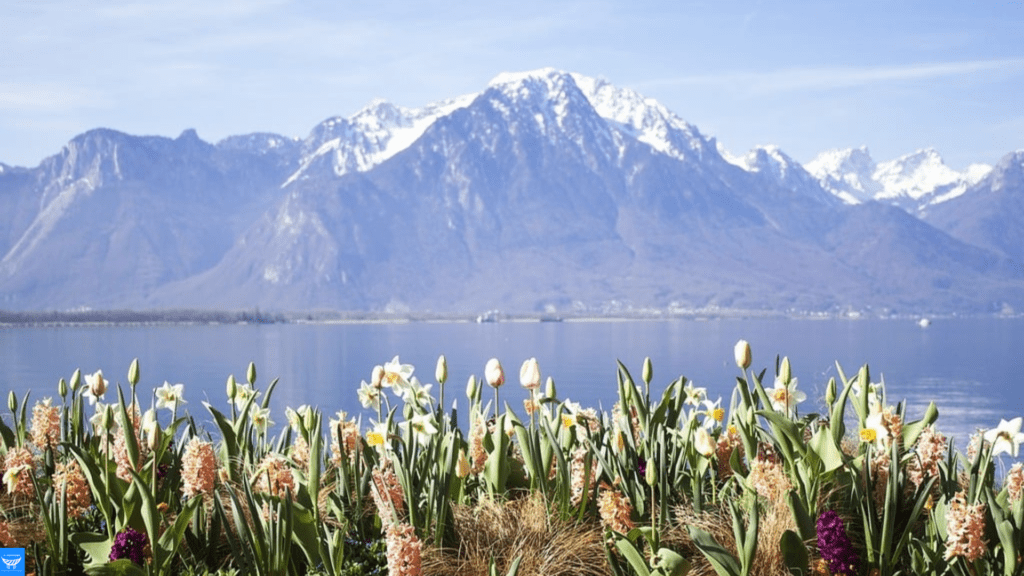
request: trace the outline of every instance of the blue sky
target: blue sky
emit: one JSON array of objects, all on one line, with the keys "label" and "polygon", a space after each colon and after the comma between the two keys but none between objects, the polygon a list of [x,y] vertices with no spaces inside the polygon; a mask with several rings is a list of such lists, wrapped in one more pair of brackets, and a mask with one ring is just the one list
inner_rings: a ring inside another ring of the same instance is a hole
[{"label": "blue sky", "polygon": [[322,119],[351,115],[377,96],[408,107],[482,90],[497,73],[551,67],[601,77],[654,98],[738,155],[758,144],[775,144],[803,163],[825,149],[866,145],[879,162],[931,145],[957,170],[975,162],[992,163],[1024,142],[1024,0],[973,3],[944,1],[772,2],[603,2],[539,1],[454,3],[432,1],[146,0],[13,0],[5,3],[0,28],[0,163],[33,167],[79,133],[95,127],[174,137],[192,127],[208,142],[234,134],[264,131],[303,137]]}]

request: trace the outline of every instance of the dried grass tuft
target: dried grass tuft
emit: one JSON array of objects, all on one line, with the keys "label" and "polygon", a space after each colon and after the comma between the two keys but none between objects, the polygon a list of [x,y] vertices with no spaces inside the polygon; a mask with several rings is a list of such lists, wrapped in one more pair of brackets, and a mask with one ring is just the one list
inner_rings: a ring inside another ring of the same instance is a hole
[{"label": "dried grass tuft", "polygon": [[[691,561],[691,576],[716,576],[715,570],[692,541],[687,530],[688,525],[707,531],[714,539],[731,553],[738,557],[732,526],[732,519],[725,508],[714,508],[698,515],[688,504],[675,508],[675,522],[663,535],[662,546],[670,547]],[[760,514],[758,530],[758,546],[751,572],[760,576],[789,576],[790,572],[783,562],[779,544],[782,534],[788,529],[796,531],[796,526],[786,502],[766,502],[762,500],[765,505]]]},{"label": "dried grass tuft", "polygon": [[494,558],[499,574],[505,574],[517,556],[522,558],[518,574],[524,576],[609,576],[611,572],[605,559],[602,528],[597,521],[582,523],[561,520],[550,513],[542,495],[535,494],[503,503],[485,499],[473,507],[455,507],[453,528],[459,543],[458,549],[425,548],[422,562],[423,576],[479,576],[487,573],[490,560]]}]

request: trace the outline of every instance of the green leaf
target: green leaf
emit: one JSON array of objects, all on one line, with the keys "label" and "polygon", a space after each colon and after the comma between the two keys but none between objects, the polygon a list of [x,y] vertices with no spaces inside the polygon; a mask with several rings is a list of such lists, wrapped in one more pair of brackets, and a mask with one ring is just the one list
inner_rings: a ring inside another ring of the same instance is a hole
[{"label": "green leaf", "polygon": [[90,575],[103,576],[146,576],[146,571],[128,559],[121,559],[102,565],[93,567],[86,569],[86,573]]},{"label": "green leaf", "polygon": [[719,576],[742,576],[740,562],[720,544],[707,532],[693,526],[689,526],[688,530],[694,543],[711,564],[713,568]]},{"label": "green leaf", "polygon": [[84,551],[89,557],[86,567],[103,565],[108,562],[114,541],[105,534],[86,532],[76,532],[69,535],[69,540]]},{"label": "green leaf", "polygon": [[825,473],[831,472],[843,466],[844,462],[844,455],[834,436],[823,429],[819,429],[811,439],[809,444],[812,450],[821,461]]},{"label": "green leaf", "polygon": [[690,562],[674,551],[667,548],[660,548],[655,556],[654,566],[658,569],[660,573],[666,576],[684,576],[690,571],[691,567]]},{"label": "green leaf", "polygon": [[652,576],[648,567],[646,559],[642,556],[633,544],[633,543],[623,537],[616,537],[615,546],[626,559],[638,576]]},{"label": "green leaf", "polygon": [[919,436],[924,429],[935,422],[939,416],[937,408],[934,402],[931,402],[927,408],[924,417],[920,420],[905,425],[902,430],[902,440],[904,446],[912,446],[916,441]]},{"label": "green leaf", "polygon": [[794,576],[804,576],[810,573],[809,568],[809,557],[807,549],[803,541],[800,536],[791,530],[786,530],[783,534],[780,540],[780,547],[785,565]]}]

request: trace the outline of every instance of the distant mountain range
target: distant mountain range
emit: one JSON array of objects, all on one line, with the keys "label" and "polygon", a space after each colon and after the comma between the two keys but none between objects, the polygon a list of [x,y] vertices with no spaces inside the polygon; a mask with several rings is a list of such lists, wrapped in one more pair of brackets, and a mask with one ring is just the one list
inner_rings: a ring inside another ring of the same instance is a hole
[{"label": "distant mountain range", "polygon": [[498,76],[483,91],[412,110],[377,100],[351,117],[324,120],[303,141],[273,134],[236,135],[211,145],[189,129],[176,138],[133,136],[107,129],[89,130],[34,168],[0,166],[0,309],[177,308],[469,313],[495,309],[527,313],[609,313],[652,309],[680,313],[721,309],[867,314],[996,313],[1024,310],[1024,151],[1010,153],[994,167],[972,166],[963,175],[947,168],[933,149],[876,164],[865,149],[826,152],[804,167],[776,147],[759,147],[740,159],[725,154],[716,142],[655,101],[597,79],[548,69]]}]

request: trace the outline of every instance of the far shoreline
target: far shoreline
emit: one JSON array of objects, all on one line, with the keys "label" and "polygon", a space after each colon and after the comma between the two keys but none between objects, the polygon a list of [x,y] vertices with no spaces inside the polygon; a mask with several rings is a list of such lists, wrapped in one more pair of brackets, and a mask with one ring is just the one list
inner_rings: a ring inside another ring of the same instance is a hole
[{"label": "far shoreline", "polygon": [[413,312],[394,313],[380,312],[324,311],[263,312],[259,310],[202,310],[198,309],[148,310],[0,311],[0,328],[103,326],[159,326],[297,324],[322,325],[433,323],[521,323],[544,322],[559,323],[666,321],[710,321],[767,319],[776,320],[895,320],[920,322],[924,328],[933,320],[975,318],[1012,319],[1024,317],[1020,314],[992,313],[925,313],[883,314],[855,311],[834,312],[753,310],[745,309],[707,308],[679,310],[646,309],[606,312],[529,313],[489,311],[482,314]]}]

